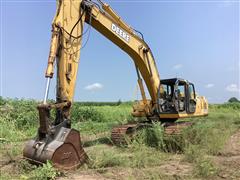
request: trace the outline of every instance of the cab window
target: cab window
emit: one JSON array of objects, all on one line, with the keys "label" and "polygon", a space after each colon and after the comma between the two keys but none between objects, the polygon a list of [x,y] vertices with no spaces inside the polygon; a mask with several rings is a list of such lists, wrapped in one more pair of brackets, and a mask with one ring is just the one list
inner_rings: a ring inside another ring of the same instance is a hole
[{"label": "cab window", "polygon": [[183,85],[178,85],[178,96],[181,100],[181,98],[185,98],[185,86]]},{"label": "cab window", "polygon": [[161,87],[161,98],[165,98],[164,99],[169,96],[172,96],[172,89],[170,85],[162,84]]},{"label": "cab window", "polygon": [[189,95],[190,99],[195,99],[195,92],[193,84],[189,84]]}]

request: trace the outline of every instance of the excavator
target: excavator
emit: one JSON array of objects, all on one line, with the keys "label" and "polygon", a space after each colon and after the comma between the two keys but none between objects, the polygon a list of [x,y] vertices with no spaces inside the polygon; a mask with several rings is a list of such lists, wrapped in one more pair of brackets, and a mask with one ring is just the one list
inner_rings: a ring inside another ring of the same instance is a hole
[{"label": "excavator", "polygon": [[[137,118],[144,118],[144,121],[121,125],[113,128],[111,136],[113,142],[117,144],[123,142],[123,137],[127,135],[131,136],[133,132],[156,121],[162,123],[165,130],[174,133],[172,130],[185,125],[174,121],[181,118],[208,116],[208,103],[205,97],[196,94],[194,84],[186,80],[178,78],[166,79],[160,79],[154,56],[149,46],[145,41],[142,33],[129,26],[108,4],[100,0],[95,1],[91,0],[57,0],[57,7],[56,14],[52,23],[52,34],[48,62],[45,75],[46,79],[46,87],[43,101],[37,107],[39,114],[39,126],[36,137],[28,141],[25,146],[23,152],[23,156],[31,162],[37,164],[42,164],[51,161],[56,168],[66,170],[75,169],[89,160],[88,156],[83,149],[79,131],[71,127],[70,111],[73,104],[73,99],[81,50],[83,46],[82,41],[83,37],[88,34],[91,27],[104,36],[129,55],[134,63],[136,71],[138,84],[141,94],[142,99],[136,102],[133,106],[132,115]],[[50,82],[53,77],[55,65],[56,67],[56,102],[52,103],[48,102],[48,98]],[[50,116],[53,109],[56,112],[55,119]],[[146,87],[151,98],[147,98],[145,91]],[[89,28],[85,29],[85,24],[89,24]]]}]

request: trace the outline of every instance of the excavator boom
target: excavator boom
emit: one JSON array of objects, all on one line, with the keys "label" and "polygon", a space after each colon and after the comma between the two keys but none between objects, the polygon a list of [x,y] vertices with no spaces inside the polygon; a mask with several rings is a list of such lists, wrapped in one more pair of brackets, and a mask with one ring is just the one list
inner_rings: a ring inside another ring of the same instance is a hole
[{"label": "excavator boom", "polygon": [[102,3],[102,7],[90,1],[85,0],[81,1],[63,0],[59,0],[58,3],[57,13],[52,24],[53,30],[50,51],[46,73],[46,78],[52,78],[54,72],[53,67],[54,67],[55,59],[57,60],[57,77],[58,79],[57,84],[57,102],[72,101],[73,97],[80,54],[81,48],[81,42],[82,38],[87,32],[83,33],[84,23],[85,22],[95,29],[100,33],[127,53],[131,57],[135,64],[138,73],[139,83],[143,91],[143,87],[140,75],[140,73],[146,84],[153,103],[157,103],[157,95],[160,79],[156,64],[154,58],[150,49],[143,39],[138,36],[136,31],[129,26],[113,11],[109,5]]}]

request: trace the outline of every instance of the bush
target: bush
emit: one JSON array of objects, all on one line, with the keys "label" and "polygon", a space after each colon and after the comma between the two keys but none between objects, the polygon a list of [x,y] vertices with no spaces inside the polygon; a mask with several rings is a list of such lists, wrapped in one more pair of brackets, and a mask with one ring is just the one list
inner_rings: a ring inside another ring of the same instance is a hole
[{"label": "bush", "polygon": [[206,158],[202,158],[204,157],[200,158],[199,158],[195,165],[194,172],[195,170],[195,175],[198,176],[206,178],[209,177],[216,175],[217,171],[217,169],[214,165],[210,159]]},{"label": "bush", "polygon": [[103,120],[103,116],[98,110],[91,106],[87,107],[88,106],[77,107],[75,106],[72,110],[71,114],[71,118],[73,122],[77,122],[81,121],[79,122],[90,121],[99,122]]},{"label": "bush", "polygon": [[6,100],[2,98],[4,97],[0,96],[0,106],[5,105],[6,104]]},{"label": "bush", "polygon": [[0,116],[0,138],[4,139],[4,141],[8,143],[13,142],[19,141],[27,137],[26,136],[26,135],[18,129],[15,122],[11,121],[7,121],[7,119],[3,117]]},{"label": "bush", "polygon": [[154,123],[153,125],[139,130],[137,130],[136,134],[134,137],[132,142],[131,143],[127,138],[127,140],[131,146],[132,143],[145,146],[144,145],[151,147],[153,147],[157,149],[164,149],[165,145],[163,141],[163,133],[164,131],[160,123]]},{"label": "bush", "polygon": [[161,150],[165,152],[176,152],[183,151],[185,144],[182,136],[181,135],[171,136],[165,136],[164,134],[164,130],[160,123],[153,123],[152,126],[150,126],[146,128],[137,133],[136,137],[134,139],[138,144],[142,144],[147,146],[152,147],[158,150]]},{"label": "bush", "polygon": [[235,131],[236,127],[233,122],[235,121],[235,118],[229,118],[230,112],[229,114],[225,113],[221,114],[223,113],[214,114],[213,113],[207,118],[199,120],[200,121],[196,123],[190,128],[186,129],[183,133],[183,139],[184,137],[186,147],[190,146],[191,145],[199,145],[199,148],[203,149],[207,154],[212,155],[217,155],[222,149],[223,148],[226,141],[234,131]]},{"label": "bush", "polygon": [[45,180],[52,180],[56,179],[57,176],[60,175],[60,171],[59,173],[52,165],[49,161],[41,166],[38,167],[31,165],[28,164],[30,163],[22,161],[21,165],[24,173],[25,174],[20,176],[20,179],[28,179]]},{"label": "bush", "polygon": [[17,100],[19,99],[11,100],[12,99],[6,101],[6,102],[2,107],[1,105],[1,110],[2,112],[0,116],[4,117],[7,121],[12,122],[14,122],[17,128],[21,129],[25,129],[30,127],[35,126],[38,124],[38,114],[36,106],[37,106],[37,102],[32,100]]}]

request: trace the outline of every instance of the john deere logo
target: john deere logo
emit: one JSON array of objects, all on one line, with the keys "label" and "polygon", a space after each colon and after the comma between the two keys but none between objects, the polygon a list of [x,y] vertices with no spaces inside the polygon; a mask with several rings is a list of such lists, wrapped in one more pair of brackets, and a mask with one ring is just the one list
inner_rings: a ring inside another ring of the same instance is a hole
[{"label": "john deere logo", "polygon": [[112,24],[112,31],[114,32],[126,41],[129,42],[130,38],[130,36],[123,30],[116,25],[114,24]]}]

